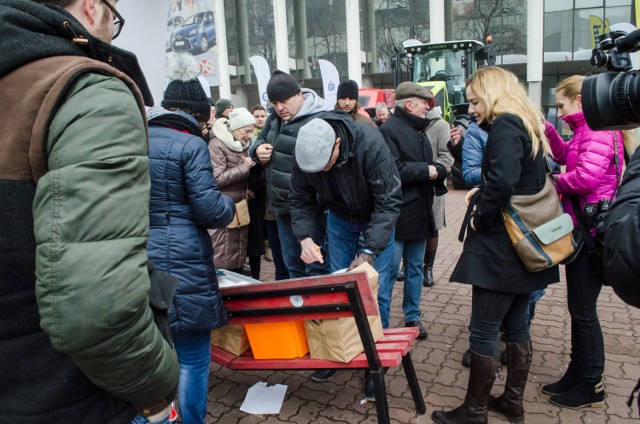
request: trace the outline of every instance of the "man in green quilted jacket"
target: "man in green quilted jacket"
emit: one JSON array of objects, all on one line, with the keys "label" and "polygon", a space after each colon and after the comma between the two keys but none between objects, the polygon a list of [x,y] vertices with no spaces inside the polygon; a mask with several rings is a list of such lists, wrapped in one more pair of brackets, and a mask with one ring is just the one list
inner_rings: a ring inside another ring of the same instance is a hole
[{"label": "man in green quilted jacket", "polygon": [[[144,106],[153,102],[135,56],[110,44],[125,22],[116,10],[116,0],[1,0],[0,5],[0,211],[0,375],[4,376],[0,396],[0,422],[27,423],[154,423],[166,421],[177,385],[179,371],[176,355],[157,327],[149,301],[150,285],[146,247],[148,229],[149,177]],[[168,302],[159,297],[154,309],[167,309]]]}]

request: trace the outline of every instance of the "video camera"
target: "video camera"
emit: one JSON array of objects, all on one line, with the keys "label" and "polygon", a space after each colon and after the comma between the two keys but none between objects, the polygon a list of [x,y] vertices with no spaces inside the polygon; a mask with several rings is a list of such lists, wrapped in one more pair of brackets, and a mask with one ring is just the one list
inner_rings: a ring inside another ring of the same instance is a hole
[{"label": "video camera", "polygon": [[586,78],[582,87],[582,105],[588,126],[593,130],[616,129],[632,129],[640,126],[640,70],[631,70],[632,65],[629,53],[635,52],[640,49],[640,28],[626,35],[623,31],[615,31],[601,35],[599,46],[592,51],[591,64],[596,67],[605,68],[610,72],[599,74]]}]

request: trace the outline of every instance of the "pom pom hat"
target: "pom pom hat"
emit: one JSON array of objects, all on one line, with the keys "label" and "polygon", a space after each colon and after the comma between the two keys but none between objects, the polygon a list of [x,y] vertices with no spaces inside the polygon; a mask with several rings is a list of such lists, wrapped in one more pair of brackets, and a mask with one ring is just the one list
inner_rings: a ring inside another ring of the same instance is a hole
[{"label": "pom pom hat", "polygon": [[201,72],[200,66],[196,59],[190,54],[184,52],[180,53],[174,53],[169,56],[166,70],[167,76],[170,81],[165,90],[161,106],[167,109],[176,108],[200,115],[201,120],[208,121],[210,117],[210,105],[208,97],[203,89],[198,77]]}]

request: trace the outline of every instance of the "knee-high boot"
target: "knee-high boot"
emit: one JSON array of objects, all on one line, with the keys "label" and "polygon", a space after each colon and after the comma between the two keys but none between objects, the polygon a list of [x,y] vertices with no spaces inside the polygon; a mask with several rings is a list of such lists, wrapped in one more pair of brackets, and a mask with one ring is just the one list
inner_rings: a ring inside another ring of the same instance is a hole
[{"label": "knee-high boot", "polygon": [[526,384],[532,356],[531,340],[521,343],[507,343],[507,376],[504,393],[497,397],[490,396],[488,403],[488,409],[502,414],[508,417],[511,422],[519,423],[524,421],[523,397]]},{"label": "knee-high boot", "polygon": [[449,412],[441,411],[435,411],[432,415],[432,419],[435,423],[444,424],[487,424],[487,403],[499,366],[499,359],[488,356],[484,356],[472,351],[470,372],[467,392],[463,404],[457,408]]},{"label": "knee-high boot", "polygon": [[433,238],[429,238],[425,250],[425,254],[423,272],[423,287],[432,287],[436,284],[433,275],[433,270],[438,244],[438,236]]}]

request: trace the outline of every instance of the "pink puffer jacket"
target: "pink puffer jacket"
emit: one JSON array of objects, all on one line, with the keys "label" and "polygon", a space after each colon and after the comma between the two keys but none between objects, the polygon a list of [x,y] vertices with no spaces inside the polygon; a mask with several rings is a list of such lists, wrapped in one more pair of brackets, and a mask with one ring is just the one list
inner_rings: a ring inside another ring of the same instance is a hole
[{"label": "pink puffer jacket", "polygon": [[554,161],[561,165],[566,165],[566,171],[559,175],[556,188],[561,197],[564,210],[572,216],[575,224],[577,224],[571,203],[570,196],[578,196],[582,208],[587,203],[596,203],[601,199],[610,199],[615,189],[618,179],[616,173],[621,177],[624,160],[624,147],[622,134],[617,130],[618,154],[618,166],[614,161],[614,136],[612,131],[593,131],[587,126],[583,111],[561,118],[569,125],[573,132],[573,138],[567,142],[562,139],[550,123],[546,123],[546,134],[549,140],[554,157]]}]

